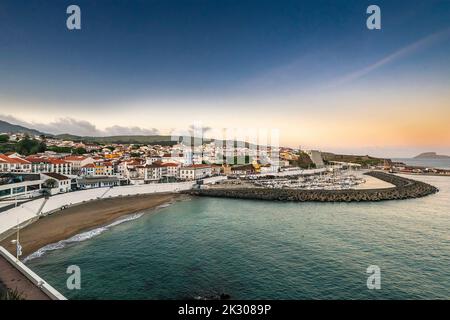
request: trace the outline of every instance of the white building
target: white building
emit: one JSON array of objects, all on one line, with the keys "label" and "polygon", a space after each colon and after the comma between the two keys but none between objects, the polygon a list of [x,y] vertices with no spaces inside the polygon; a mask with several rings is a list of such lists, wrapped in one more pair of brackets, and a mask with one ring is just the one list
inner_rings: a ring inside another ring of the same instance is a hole
[{"label": "white building", "polygon": [[82,167],[88,164],[93,163],[96,161],[91,157],[80,156],[72,155],[73,156],[68,156],[64,158],[65,161],[71,163],[72,165],[72,172],[75,174],[79,173],[81,168]]},{"label": "white building", "polygon": [[30,198],[38,196],[41,194],[42,185],[44,181],[39,174],[31,174],[9,173],[5,173],[0,176],[0,199],[13,199]]},{"label": "white building", "polygon": [[194,180],[203,178],[208,177],[212,175],[212,169],[210,165],[199,164],[195,164],[193,165],[182,167],[180,169],[180,173],[179,175],[181,179],[188,180]]},{"label": "white building", "polygon": [[112,187],[117,186],[121,183],[117,177],[84,177],[86,178],[81,178],[77,179],[77,183],[79,188],[84,189],[88,189],[106,187]]},{"label": "white building", "polygon": [[55,181],[56,181],[56,183],[55,187],[50,189],[50,193],[53,195],[59,193],[65,193],[70,191],[71,189],[71,179],[68,177],[58,173],[46,173],[41,175],[41,176],[45,182],[51,179]]},{"label": "white building", "polygon": [[30,162],[21,158],[11,157],[9,157],[3,154],[0,154],[0,172],[24,173],[31,173],[32,171],[32,167]]},{"label": "white building", "polygon": [[167,167],[161,163],[159,162],[160,163],[154,162],[156,163],[149,164],[144,166],[144,180],[147,181],[158,181],[162,178],[166,176],[167,172]]},{"label": "white building", "polygon": [[166,171],[165,176],[168,177],[174,177],[178,179],[181,166],[182,165],[178,163],[169,162],[165,163],[162,163],[162,166],[166,168]]}]

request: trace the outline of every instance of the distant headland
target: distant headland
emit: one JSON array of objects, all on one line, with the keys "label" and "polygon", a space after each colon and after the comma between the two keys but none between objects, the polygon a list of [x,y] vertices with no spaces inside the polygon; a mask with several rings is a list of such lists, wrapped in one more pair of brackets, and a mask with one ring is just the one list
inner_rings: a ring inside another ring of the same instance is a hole
[{"label": "distant headland", "polygon": [[450,159],[450,156],[444,155],[439,155],[435,152],[424,152],[426,153],[422,153],[414,157],[413,159]]}]

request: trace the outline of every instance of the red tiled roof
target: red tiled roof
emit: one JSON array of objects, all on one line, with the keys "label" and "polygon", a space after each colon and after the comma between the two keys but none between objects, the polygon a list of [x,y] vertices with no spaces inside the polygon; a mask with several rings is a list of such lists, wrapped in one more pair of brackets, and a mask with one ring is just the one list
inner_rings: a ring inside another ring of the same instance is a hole
[{"label": "red tiled roof", "polygon": [[163,163],[162,166],[165,167],[178,167],[179,165],[175,163]]},{"label": "red tiled roof", "polygon": [[58,180],[69,180],[70,178],[66,176],[56,173],[44,173],[45,175],[55,179]]},{"label": "red tiled roof", "polygon": [[47,163],[49,162],[47,158],[43,157],[29,156],[28,157],[24,158],[28,161],[32,163]]},{"label": "red tiled roof", "polygon": [[194,169],[205,168],[209,168],[207,167],[211,168],[211,166],[206,164],[194,164],[184,167],[184,169]]},{"label": "red tiled roof", "polygon": [[87,157],[81,156],[68,156],[64,158],[67,161],[81,161],[87,159]]},{"label": "red tiled roof", "polygon": [[49,163],[54,164],[66,164],[67,162],[63,160],[54,158],[49,158],[48,161]]},{"label": "red tiled roof", "polygon": [[30,162],[26,160],[19,158],[9,157],[3,154],[0,154],[0,161],[8,163],[23,164],[30,164]]}]

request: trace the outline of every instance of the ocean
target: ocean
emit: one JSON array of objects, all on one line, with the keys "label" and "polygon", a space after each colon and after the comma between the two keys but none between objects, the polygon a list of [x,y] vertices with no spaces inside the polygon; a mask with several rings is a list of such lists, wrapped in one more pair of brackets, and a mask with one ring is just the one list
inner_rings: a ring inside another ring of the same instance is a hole
[{"label": "ocean", "polygon": [[[230,295],[232,299],[450,299],[450,181],[448,177],[414,177],[439,187],[440,193],[419,199],[365,203],[290,203],[211,198],[194,198],[151,211],[147,214],[131,216],[119,223],[94,230],[41,251],[25,263],[69,299],[200,299],[214,297],[222,293]],[[66,271],[70,265],[78,265],[81,271],[81,290],[67,290],[66,281],[69,276]],[[372,291],[367,288],[367,267],[377,265],[381,272],[381,289]]]},{"label": "ocean", "polygon": [[446,169],[450,170],[450,159],[424,159],[404,158],[395,158],[397,159],[392,159],[393,161],[402,162],[408,165],[415,166],[420,166],[434,168],[442,169]]}]

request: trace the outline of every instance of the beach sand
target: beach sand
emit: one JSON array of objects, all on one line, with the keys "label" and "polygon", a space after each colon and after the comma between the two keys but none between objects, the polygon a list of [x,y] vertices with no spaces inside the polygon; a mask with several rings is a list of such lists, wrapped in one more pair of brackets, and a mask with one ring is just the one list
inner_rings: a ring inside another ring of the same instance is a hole
[{"label": "beach sand", "polygon": [[391,188],[395,187],[395,185],[368,175],[364,175],[361,173],[356,173],[355,175],[364,179],[367,182],[358,185],[353,188],[354,189],[362,190],[365,189],[376,189]]},{"label": "beach sand", "polygon": [[[147,209],[155,208],[160,205],[172,202],[186,196],[187,195],[173,194],[153,194],[114,198],[97,200],[74,206],[48,216],[44,217],[24,228],[20,230],[20,242],[23,248],[23,258],[36,251],[45,245],[57,242],[71,237],[82,232],[111,223],[122,216],[138,212]],[[13,235],[0,242],[1,245],[15,256],[15,244],[11,244],[11,240],[15,239],[17,235]]]}]

